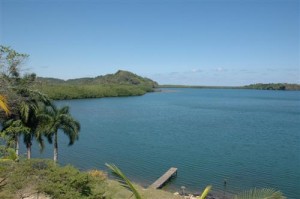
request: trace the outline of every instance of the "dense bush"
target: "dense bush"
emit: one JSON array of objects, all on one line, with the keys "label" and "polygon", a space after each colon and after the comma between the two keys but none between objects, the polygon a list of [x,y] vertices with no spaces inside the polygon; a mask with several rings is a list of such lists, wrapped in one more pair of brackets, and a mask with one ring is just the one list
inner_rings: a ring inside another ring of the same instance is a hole
[{"label": "dense bush", "polygon": [[17,160],[18,157],[17,156],[14,149],[12,148],[7,147],[4,145],[0,145],[0,158],[3,159],[13,160]]},{"label": "dense bush", "polygon": [[37,191],[41,193],[44,193],[56,199],[73,199],[80,198],[97,199],[104,198],[104,194],[106,187],[106,178],[92,175],[86,172],[81,172],[77,169],[71,166],[66,166],[62,167],[54,164],[53,161],[43,160],[28,160],[17,162],[7,161],[0,161],[0,182],[3,178],[5,183],[0,184],[0,198],[12,198],[16,196],[16,194],[20,196],[29,190],[32,192]]}]

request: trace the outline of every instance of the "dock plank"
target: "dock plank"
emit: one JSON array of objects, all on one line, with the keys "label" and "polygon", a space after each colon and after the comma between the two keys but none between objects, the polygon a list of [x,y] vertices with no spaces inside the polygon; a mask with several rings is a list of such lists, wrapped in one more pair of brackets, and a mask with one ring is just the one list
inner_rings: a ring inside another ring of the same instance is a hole
[{"label": "dock plank", "polygon": [[148,187],[151,188],[158,189],[162,187],[174,174],[177,174],[177,168],[171,167],[170,169],[159,178],[152,184]]}]

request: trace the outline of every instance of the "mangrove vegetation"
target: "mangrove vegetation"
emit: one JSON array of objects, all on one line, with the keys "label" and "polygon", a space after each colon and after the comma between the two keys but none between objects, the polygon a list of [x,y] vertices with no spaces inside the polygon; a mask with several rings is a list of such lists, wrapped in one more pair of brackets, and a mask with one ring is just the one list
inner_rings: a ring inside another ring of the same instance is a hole
[{"label": "mangrove vegetation", "polygon": [[92,98],[113,97],[136,96],[143,95],[148,92],[153,92],[158,85],[156,82],[151,80],[147,78],[144,78],[130,72],[126,71],[119,70],[114,74],[109,74],[104,76],[100,76],[93,78],[86,78],[72,79],[64,81],[64,80],[52,78],[46,78],[38,77],[34,88],[48,95],[49,98],[57,100],[60,99],[69,99]]}]

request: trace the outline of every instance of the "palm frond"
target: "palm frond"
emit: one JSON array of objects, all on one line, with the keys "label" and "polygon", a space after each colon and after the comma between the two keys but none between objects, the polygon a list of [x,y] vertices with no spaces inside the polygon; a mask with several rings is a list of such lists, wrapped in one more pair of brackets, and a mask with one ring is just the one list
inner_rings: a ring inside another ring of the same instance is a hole
[{"label": "palm frond", "polygon": [[211,191],[212,187],[211,185],[210,185],[206,187],[202,193],[201,196],[198,196],[197,199],[205,199],[209,192]]},{"label": "palm frond", "polygon": [[6,114],[7,115],[11,114],[10,113],[10,111],[8,107],[6,98],[2,95],[0,95],[0,107]]},{"label": "palm frond", "polygon": [[63,131],[69,138],[69,145],[73,145],[76,140],[78,140],[79,136],[80,127],[80,123],[73,118],[70,114],[61,114],[59,117],[59,128],[63,130]]},{"label": "palm frond", "polygon": [[51,105],[51,100],[47,97],[48,96],[44,94],[39,91],[30,89],[23,87],[24,88],[19,88],[17,91],[17,92],[22,95],[20,96],[26,97],[32,101],[33,102],[37,102],[35,103],[41,102],[46,105],[49,106]]},{"label": "palm frond", "polygon": [[20,115],[24,122],[27,122],[29,117],[30,109],[30,107],[27,103],[23,102],[20,104]]},{"label": "palm frond", "polygon": [[122,185],[122,186],[126,188],[132,192],[136,199],[142,199],[141,195],[139,193],[135,187],[134,187],[132,183],[123,173],[118,167],[113,164],[106,164],[108,163],[104,164],[112,171],[112,173],[116,175],[119,179],[119,181]]},{"label": "palm frond", "polygon": [[12,136],[10,135],[20,135],[22,133],[26,133],[26,134],[30,133],[30,128],[26,127],[22,121],[20,120],[8,120],[8,121],[4,123],[4,127],[2,131],[4,134]]},{"label": "palm frond", "polygon": [[2,131],[3,135],[6,137],[7,145],[9,146],[16,145],[15,140],[15,138],[23,134],[27,136],[26,140],[31,135],[30,131],[32,130],[26,126],[21,120],[13,120],[11,119],[4,123],[4,127]]},{"label": "palm frond", "polygon": [[69,107],[67,106],[62,107],[59,111],[60,113],[61,114],[69,114]]},{"label": "palm frond", "polygon": [[259,189],[255,188],[247,191],[245,191],[235,196],[234,199],[286,199],[286,197],[279,191],[274,190],[274,189],[269,188],[265,188]]}]

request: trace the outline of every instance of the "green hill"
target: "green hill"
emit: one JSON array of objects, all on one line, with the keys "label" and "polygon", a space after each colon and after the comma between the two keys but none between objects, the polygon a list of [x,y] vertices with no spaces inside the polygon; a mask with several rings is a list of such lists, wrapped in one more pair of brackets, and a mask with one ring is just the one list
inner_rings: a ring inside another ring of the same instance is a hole
[{"label": "green hill", "polygon": [[109,97],[128,96],[133,96],[142,95],[148,92],[153,92],[156,87],[158,87],[158,83],[150,79],[142,77],[130,72],[126,71],[119,70],[114,74],[110,74],[102,76],[98,76],[94,78],[81,78],[65,80],[58,79],[54,78],[50,78],[38,77],[35,87],[42,92],[47,94],[50,98],[55,99],[68,99],[91,98]]}]

